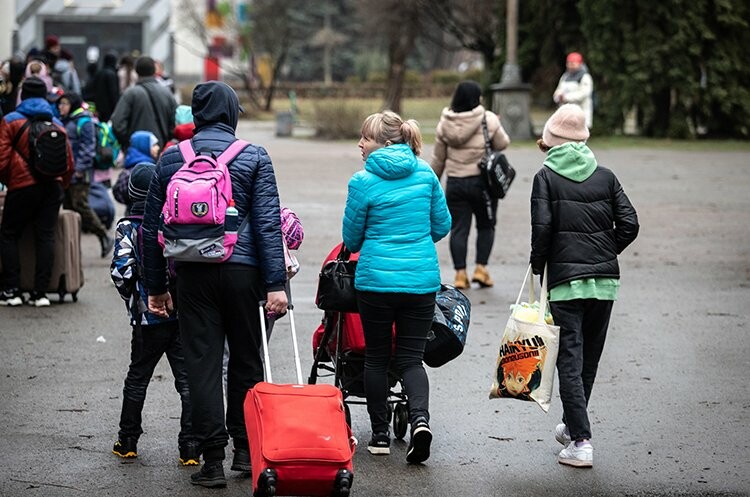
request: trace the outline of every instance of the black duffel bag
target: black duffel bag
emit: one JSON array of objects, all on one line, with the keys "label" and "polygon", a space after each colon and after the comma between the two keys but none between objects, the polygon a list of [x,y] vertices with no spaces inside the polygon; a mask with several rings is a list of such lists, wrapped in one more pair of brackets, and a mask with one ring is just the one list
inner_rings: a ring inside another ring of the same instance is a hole
[{"label": "black duffel bag", "polygon": [[468,298],[461,292],[452,286],[443,284],[436,296],[435,311],[431,331],[428,336],[423,359],[425,364],[433,368],[437,368],[458,357],[463,351],[465,344],[470,320],[471,304]]}]

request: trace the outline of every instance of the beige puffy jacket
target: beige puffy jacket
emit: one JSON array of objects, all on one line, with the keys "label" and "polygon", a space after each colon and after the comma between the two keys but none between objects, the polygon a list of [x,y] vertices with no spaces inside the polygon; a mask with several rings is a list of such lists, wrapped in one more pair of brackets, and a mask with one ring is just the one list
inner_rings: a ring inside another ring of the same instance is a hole
[{"label": "beige puffy jacket", "polygon": [[482,116],[486,115],[487,126],[493,150],[503,150],[509,145],[510,139],[500,122],[498,116],[491,111],[487,111],[480,105],[470,111],[458,113],[444,108],[436,130],[436,141],[430,163],[433,170],[440,178],[444,172],[450,177],[468,177],[480,175],[478,164],[485,152],[485,144],[482,126]]}]

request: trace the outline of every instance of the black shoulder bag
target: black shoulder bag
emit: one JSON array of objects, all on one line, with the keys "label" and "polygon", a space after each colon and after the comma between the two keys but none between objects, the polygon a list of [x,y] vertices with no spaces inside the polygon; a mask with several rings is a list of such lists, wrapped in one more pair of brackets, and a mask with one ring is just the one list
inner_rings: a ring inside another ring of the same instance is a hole
[{"label": "black shoulder bag", "polygon": [[479,163],[479,167],[485,180],[488,192],[492,198],[501,199],[505,197],[509,188],[515,177],[516,172],[502,152],[498,150],[492,150],[491,141],[487,130],[486,115],[483,118],[482,123],[485,145],[485,151],[484,155]]},{"label": "black shoulder bag", "polygon": [[335,259],[327,262],[320,271],[317,293],[316,303],[319,308],[326,311],[345,312],[354,313],[358,312],[357,293],[354,284],[357,260],[350,260],[351,252],[342,244],[341,249]]}]

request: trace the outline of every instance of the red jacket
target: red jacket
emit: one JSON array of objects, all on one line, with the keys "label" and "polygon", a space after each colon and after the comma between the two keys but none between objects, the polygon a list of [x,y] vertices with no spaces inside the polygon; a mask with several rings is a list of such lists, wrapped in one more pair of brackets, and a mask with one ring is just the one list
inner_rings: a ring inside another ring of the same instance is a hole
[{"label": "red jacket", "polygon": [[[9,191],[20,189],[33,185],[38,182],[32,174],[26,161],[17,150],[28,151],[28,143],[29,127],[25,130],[19,138],[14,150],[13,141],[15,136],[28,119],[28,116],[40,114],[52,114],[51,105],[43,98],[30,98],[21,102],[15,111],[4,117],[0,123],[0,182],[6,185]],[[56,178],[62,183],[64,188],[68,187],[74,171],[74,161],[71,147],[68,140],[67,150],[68,168],[66,175]],[[65,129],[58,120],[54,119],[55,124],[60,128],[61,132],[65,133]]]}]

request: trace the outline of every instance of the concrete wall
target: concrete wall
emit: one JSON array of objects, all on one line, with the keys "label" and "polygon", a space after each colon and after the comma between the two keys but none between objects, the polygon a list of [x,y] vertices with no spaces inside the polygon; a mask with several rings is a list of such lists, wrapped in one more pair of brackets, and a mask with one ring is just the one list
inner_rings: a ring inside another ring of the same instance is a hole
[{"label": "concrete wall", "polygon": [[13,52],[13,36],[15,20],[15,0],[4,0],[0,2],[0,60],[4,60],[11,56]]}]

